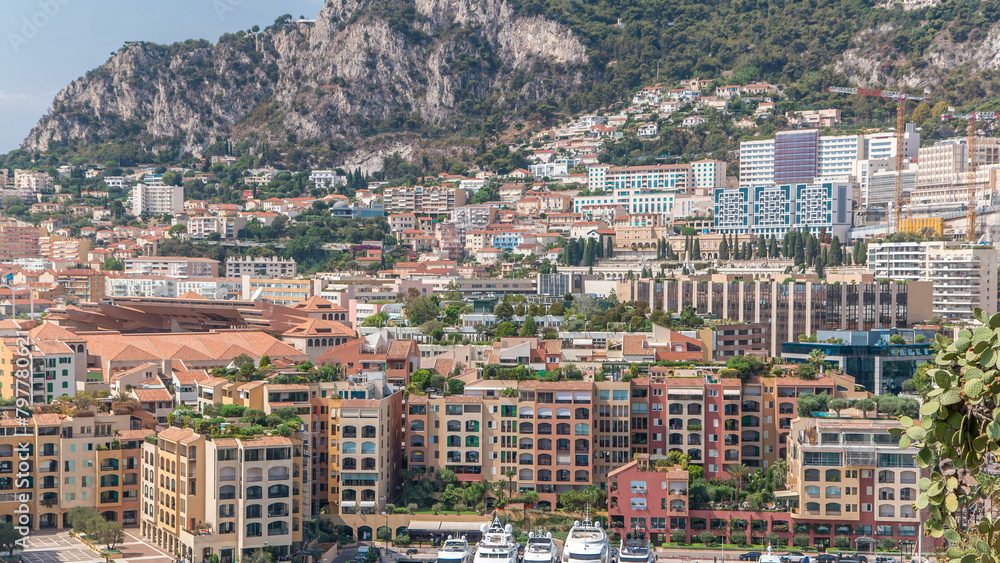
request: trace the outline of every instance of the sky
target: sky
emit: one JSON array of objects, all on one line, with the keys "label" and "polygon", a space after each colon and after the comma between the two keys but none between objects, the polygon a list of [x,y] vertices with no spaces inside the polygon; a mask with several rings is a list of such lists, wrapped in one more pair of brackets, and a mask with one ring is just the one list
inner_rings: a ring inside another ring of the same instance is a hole
[{"label": "sky", "polygon": [[205,39],[215,43],[223,33],[249,29],[254,25],[265,27],[284,14],[316,18],[324,0],[0,0],[0,154],[17,148],[40,118],[48,111],[55,95],[69,83],[102,64],[126,41],[146,41],[165,44],[190,39]]}]

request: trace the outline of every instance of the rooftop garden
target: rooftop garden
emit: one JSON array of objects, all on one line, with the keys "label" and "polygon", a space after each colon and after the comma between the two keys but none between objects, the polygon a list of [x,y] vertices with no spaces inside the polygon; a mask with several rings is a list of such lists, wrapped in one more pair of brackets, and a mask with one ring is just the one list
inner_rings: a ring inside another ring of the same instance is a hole
[{"label": "rooftop garden", "polygon": [[[202,413],[184,405],[176,409],[166,416],[168,425],[179,428],[189,428],[200,434],[206,434],[214,438],[228,437],[239,438],[247,438],[264,435],[282,436],[289,437],[306,425],[299,416],[299,410],[294,407],[286,407],[277,409],[270,414],[266,414],[263,410],[249,408],[239,405],[223,405],[217,403],[206,407]],[[238,422],[231,419],[239,418]]]}]

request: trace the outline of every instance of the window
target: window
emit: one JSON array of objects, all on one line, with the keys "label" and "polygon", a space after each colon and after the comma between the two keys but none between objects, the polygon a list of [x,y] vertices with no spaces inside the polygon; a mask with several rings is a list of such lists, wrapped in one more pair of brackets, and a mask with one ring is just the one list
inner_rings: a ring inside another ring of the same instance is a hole
[{"label": "window", "polygon": [[[808,452],[803,452],[803,465],[812,466],[826,466],[841,467],[841,453],[837,452]],[[880,454],[880,458],[883,455],[898,455],[896,454]],[[910,454],[911,462],[913,456]]]}]

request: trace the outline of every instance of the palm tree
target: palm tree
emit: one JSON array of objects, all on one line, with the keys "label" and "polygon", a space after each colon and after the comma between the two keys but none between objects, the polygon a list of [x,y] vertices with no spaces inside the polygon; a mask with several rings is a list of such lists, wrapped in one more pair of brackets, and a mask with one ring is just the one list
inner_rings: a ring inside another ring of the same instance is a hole
[{"label": "palm tree", "polygon": [[514,476],[516,476],[516,471],[512,469],[508,469],[504,474],[508,479],[508,499],[513,499],[513,486],[512,481]]},{"label": "palm tree", "polygon": [[821,368],[825,361],[826,355],[822,350],[814,349],[810,351],[808,362],[813,366],[816,373],[821,373]]},{"label": "palm tree", "polygon": [[737,464],[731,464],[725,467],[726,471],[736,482],[737,491],[736,492],[736,498],[739,499],[739,494],[741,491],[742,479],[750,473],[750,468],[741,462]]}]

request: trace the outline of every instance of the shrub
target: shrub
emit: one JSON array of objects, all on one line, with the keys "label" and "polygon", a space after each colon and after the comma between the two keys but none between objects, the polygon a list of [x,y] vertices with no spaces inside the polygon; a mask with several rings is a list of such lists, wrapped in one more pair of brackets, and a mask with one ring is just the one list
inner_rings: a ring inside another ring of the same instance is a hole
[{"label": "shrub", "polygon": [[705,531],[699,534],[699,539],[702,543],[706,545],[710,545],[715,542],[716,538],[710,531]]},{"label": "shrub", "polygon": [[847,536],[835,536],[833,543],[836,548],[843,549],[849,549],[851,544],[850,538]]},{"label": "shrub", "polygon": [[741,531],[731,532],[731,542],[738,545],[747,545],[747,534]]},{"label": "shrub", "polygon": [[680,530],[676,530],[671,533],[670,538],[672,542],[677,543],[684,543],[687,538],[685,532]]},{"label": "shrub", "polygon": [[764,543],[770,545],[776,546],[781,545],[785,545],[780,536],[773,532],[768,532],[764,537]]},{"label": "shrub", "polygon": [[809,536],[805,534],[798,534],[793,537],[793,544],[795,547],[802,548],[808,547],[809,543]]},{"label": "shrub", "polygon": [[897,545],[896,539],[890,538],[886,538],[879,540],[880,549],[887,551],[891,551],[895,549]]}]

